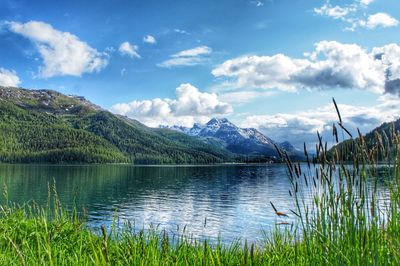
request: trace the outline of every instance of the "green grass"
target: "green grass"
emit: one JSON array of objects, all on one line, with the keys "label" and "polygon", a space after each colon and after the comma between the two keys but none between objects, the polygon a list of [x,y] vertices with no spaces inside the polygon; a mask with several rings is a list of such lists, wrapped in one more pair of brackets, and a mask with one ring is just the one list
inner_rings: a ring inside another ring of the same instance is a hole
[{"label": "green grass", "polygon": [[291,250],[287,249],[289,241],[283,239],[281,234],[275,236],[280,239],[274,240],[281,245],[273,245],[269,247],[271,253],[253,245],[241,245],[238,241],[228,246],[220,244],[210,244],[206,241],[197,241],[184,236],[176,237],[172,239],[163,231],[152,230],[148,231],[136,231],[127,223],[123,229],[112,228],[108,233],[104,227],[100,228],[98,233],[88,230],[78,217],[73,213],[64,212],[57,208],[51,212],[33,205],[19,207],[15,205],[7,207],[3,205],[1,209],[0,230],[0,246],[1,250],[0,265],[243,265],[258,265],[268,263],[277,263],[282,259],[283,251],[289,255]]},{"label": "green grass", "polygon": [[[297,206],[288,215],[297,217],[296,225],[284,230],[279,228],[267,233],[263,242],[258,245],[247,245],[237,241],[230,244],[212,243],[205,241],[197,241],[185,236],[171,236],[162,231],[135,231],[128,223],[121,229],[112,228],[107,231],[103,228],[94,231],[87,228],[83,219],[74,212],[63,211],[55,193],[47,206],[39,207],[34,204],[18,206],[9,202],[0,207],[0,265],[174,265],[400,265],[400,188],[399,140],[400,135],[392,129],[385,143],[377,132],[374,143],[367,145],[361,135],[343,150],[339,146],[329,152],[320,137],[316,159],[309,158],[306,148],[307,166],[292,162],[283,152],[281,157],[286,161],[288,177],[292,183],[288,192]],[[386,194],[387,200],[383,202],[377,182],[385,182],[389,189]],[[333,138],[337,137],[336,127],[333,131]]]}]

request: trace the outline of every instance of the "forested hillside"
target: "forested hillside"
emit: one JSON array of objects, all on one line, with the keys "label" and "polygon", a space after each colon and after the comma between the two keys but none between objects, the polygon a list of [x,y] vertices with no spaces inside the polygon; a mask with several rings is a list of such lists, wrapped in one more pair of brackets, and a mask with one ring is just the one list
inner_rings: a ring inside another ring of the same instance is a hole
[{"label": "forested hillside", "polygon": [[123,117],[117,116],[87,101],[83,97],[67,96],[54,91],[44,90],[27,90],[18,88],[0,87],[0,162],[48,162],[55,163],[66,162],[89,163],[139,163],[143,164],[176,163],[218,163],[232,160],[232,155],[228,152],[182,134],[168,130],[151,129],[136,121]]},{"label": "forested hillside", "polygon": [[[379,145],[383,147],[386,153],[396,153],[397,143],[392,142],[397,139],[396,135],[400,130],[400,119],[388,123],[384,123],[380,126],[374,129],[370,132],[363,136],[361,141],[360,136],[355,139],[346,140],[336,145],[329,151],[330,157],[336,150],[340,151],[343,160],[348,160],[352,159],[353,155],[357,154],[357,150],[361,148],[360,144],[361,145],[366,145],[370,150],[375,146]],[[373,158],[380,160],[389,154],[378,153],[378,158]],[[376,150],[380,150],[377,146]]]}]

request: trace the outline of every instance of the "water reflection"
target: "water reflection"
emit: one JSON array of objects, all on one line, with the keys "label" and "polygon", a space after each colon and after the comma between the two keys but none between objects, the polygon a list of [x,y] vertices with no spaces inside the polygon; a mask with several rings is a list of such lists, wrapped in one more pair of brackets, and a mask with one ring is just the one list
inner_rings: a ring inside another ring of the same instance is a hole
[{"label": "water reflection", "polygon": [[[0,182],[6,184],[8,188],[9,199],[16,202],[24,202],[31,199],[41,204],[46,203],[48,192],[48,185],[56,181],[56,188],[62,203],[71,208],[75,203],[79,210],[84,206],[89,212],[89,225],[96,228],[103,224],[110,226],[114,216],[118,216],[120,222],[128,220],[139,228],[145,228],[152,224],[171,231],[187,226],[187,230],[195,237],[206,238],[214,238],[220,235],[223,241],[229,241],[239,237],[243,239],[258,239],[262,237],[261,229],[269,229],[281,220],[277,218],[269,203],[271,200],[280,211],[287,212],[294,206],[288,192],[290,186],[284,165],[234,165],[212,166],[144,166],[112,165],[72,166],[40,165],[0,165]],[[290,222],[294,217],[283,219]]]}]

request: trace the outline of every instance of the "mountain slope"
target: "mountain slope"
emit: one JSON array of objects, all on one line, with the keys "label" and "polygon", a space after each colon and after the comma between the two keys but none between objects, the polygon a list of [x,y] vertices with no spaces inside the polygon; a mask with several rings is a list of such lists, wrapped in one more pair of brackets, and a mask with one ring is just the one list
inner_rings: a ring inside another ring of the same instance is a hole
[{"label": "mountain slope", "polygon": [[149,128],[134,120],[115,115],[87,101],[83,97],[69,96],[50,90],[30,90],[6,87],[0,87],[0,135],[0,161],[7,162],[75,162],[92,163],[115,162],[152,163],[217,163],[231,160],[231,154],[180,133],[171,133]]},{"label": "mountain slope", "polygon": [[206,125],[194,124],[193,128],[188,128],[176,126],[171,127],[171,129],[182,132],[190,136],[194,136],[202,140],[207,143],[224,148],[225,148],[231,152],[236,154],[248,156],[255,156],[278,157],[278,154],[274,145],[276,144],[281,149],[286,150],[291,157],[301,158],[302,154],[293,147],[289,142],[277,143],[272,140],[254,128],[240,128],[235,125],[225,118],[218,119],[213,117]]},{"label": "mountain slope", "polygon": [[[363,135],[363,139],[368,148],[371,149],[377,145],[382,145],[388,153],[394,152],[395,143],[393,143],[393,135],[397,135],[400,130],[400,119],[388,123],[384,123],[371,131],[364,136]],[[357,148],[356,141],[359,142],[359,137],[355,139],[349,139],[339,143],[331,148],[328,153],[329,156],[332,156],[335,150],[340,151],[340,153],[343,157],[344,160],[348,160],[352,158],[353,154],[356,154],[355,149]],[[382,153],[378,156],[382,159]]]},{"label": "mountain slope", "polygon": [[54,116],[35,111],[29,111],[16,106],[10,103],[0,100],[0,161],[5,162],[83,162],[91,163],[110,162],[127,162],[128,158],[115,147],[103,139],[89,132],[72,128],[61,120]]}]

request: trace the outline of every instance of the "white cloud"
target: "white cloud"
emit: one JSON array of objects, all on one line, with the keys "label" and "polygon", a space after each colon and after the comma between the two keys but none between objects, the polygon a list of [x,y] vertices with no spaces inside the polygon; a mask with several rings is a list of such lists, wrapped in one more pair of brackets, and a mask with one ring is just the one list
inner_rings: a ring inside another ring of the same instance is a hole
[{"label": "white cloud", "polygon": [[119,47],[119,52],[123,55],[127,55],[131,57],[132,58],[141,58],[141,57],[138,53],[138,46],[136,45],[130,44],[130,43],[126,41],[122,43],[121,44]]},{"label": "white cloud", "polygon": [[105,53],[109,54],[107,55],[114,53],[115,52],[115,48],[111,46],[107,47],[106,47],[104,51],[105,51]]},{"label": "white cloud", "polygon": [[373,1],[374,3],[374,0],[360,0],[360,3],[366,6],[370,5]]},{"label": "white cloud", "polygon": [[255,1],[250,1],[250,4],[257,6],[255,7],[260,7],[264,6],[264,2],[257,0]]},{"label": "white cloud", "polygon": [[375,13],[377,14],[369,15],[367,21],[361,21],[359,22],[360,26],[365,27],[369,29],[374,29],[378,27],[384,27],[382,28],[393,27],[398,26],[399,22],[398,20],[385,13]]},{"label": "white cloud", "polygon": [[212,51],[212,49],[210,47],[206,46],[199,46],[194,48],[178,52],[178,53],[172,55],[171,57],[177,58],[182,57],[195,57],[197,56],[210,54]]},{"label": "white cloud", "polygon": [[155,44],[156,42],[156,40],[154,36],[151,35],[147,35],[143,37],[143,42],[149,44]]},{"label": "white cloud", "polygon": [[17,87],[21,82],[19,78],[14,70],[9,70],[2,68],[0,68],[0,86],[13,87]]},{"label": "white cloud", "polygon": [[331,17],[335,19],[342,19],[344,18],[352,12],[356,11],[356,7],[354,6],[348,6],[344,7],[338,6],[332,6],[329,2],[318,8],[314,8],[314,12],[319,15]]},{"label": "white cloud", "polygon": [[205,60],[204,58],[194,57],[184,57],[182,58],[175,58],[167,60],[161,63],[157,64],[158,67],[169,68],[185,66],[193,66],[202,64]]},{"label": "white cloud", "polygon": [[211,54],[212,53],[212,49],[210,47],[206,46],[199,46],[194,48],[186,50],[181,51],[170,56],[172,58],[158,64],[157,65],[157,66],[162,67],[169,68],[181,66],[191,66],[198,65],[203,63],[207,60],[206,56]]},{"label": "white cloud", "polygon": [[399,21],[388,14],[380,12],[372,15],[368,15],[365,11],[368,7],[374,0],[359,0],[355,1],[351,4],[342,6],[337,5],[335,6],[331,5],[329,0],[326,0],[322,6],[318,8],[314,8],[314,13],[318,15],[329,17],[334,19],[338,19],[345,22],[350,25],[345,28],[345,30],[350,31],[355,31],[359,27],[366,28],[371,30],[380,27],[384,27],[384,28],[397,26]]},{"label": "white cloud", "polygon": [[186,31],[182,29],[176,28],[175,27],[174,32],[182,34],[188,35],[190,34]]},{"label": "white cloud", "polygon": [[[297,147],[301,148],[304,142],[308,144],[315,144],[318,140],[316,136],[318,130],[323,137],[324,141],[328,141],[328,144],[333,144],[334,140],[332,134],[332,124],[338,120],[333,104],[329,104],[312,110],[290,114],[279,113],[274,115],[267,115],[249,116],[242,121],[242,126],[257,128],[271,138],[277,141],[283,141],[287,140]],[[393,121],[399,118],[400,114],[400,98],[388,95],[384,95],[379,97],[376,104],[371,106],[356,106],[343,104],[339,104],[342,119],[346,128],[351,131],[354,136],[357,136],[357,128],[360,128],[362,133],[366,133],[383,123]],[[345,132],[342,136],[347,137]]]},{"label": "white cloud", "polygon": [[187,126],[191,126],[196,122],[205,123],[212,117],[216,115],[223,115],[232,112],[232,107],[227,103],[220,101],[217,94],[213,93],[200,92],[198,89],[190,84],[181,84],[176,90],[176,99],[162,99],[158,98],[150,100],[146,100],[140,101],[136,100],[128,103],[121,103],[113,105],[111,109],[115,113],[127,116],[138,120],[149,126],[170,125],[177,124]]},{"label": "white cloud", "polygon": [[277,89],[285,91],[295,91],[301,88],[323,90],[340,88],[366,90],[377,93],[392,92],[400,92],[400,68],[398,60],[400,59],[400,46],[396,44],[391,44],[381,47],[376,47],[370,52],[355,44],[344,44],[333,41],[322,41],[315,44],[315,50],[310,53],[306,53],[304,58],[299,59],[280,54],[269,56],[243,56],[226,61],[211,71],[215,77],[226,78],[233,88],[246,88]]},{"label": "white cloud", "polygon": [[385,92],[396,95],[400,95],[400,46],[396,44],[389,44],[382,47],[377,47],[373,48],[372,53],[375,58],[379,59],[381,63],[385,66],[385,74],[386,78],[385,83]]},{"label": "white cloud", "polygon": [[106,54],[100,53],[95,49],[91,47],[85,42],[81,41],[78,37],[68,32],[64,32],[56,30],[49,24],[38,21],[30,21],[24,24],[17,22],[11,22],[7,23],[10,30],[27,38],[34,42],[43,60],[43,65],[39,70],[39,76],[45,78],[68,75],[75,76],[80,76],[84,73],[89,73],[102,70],[108,63],[108,59]]}]

